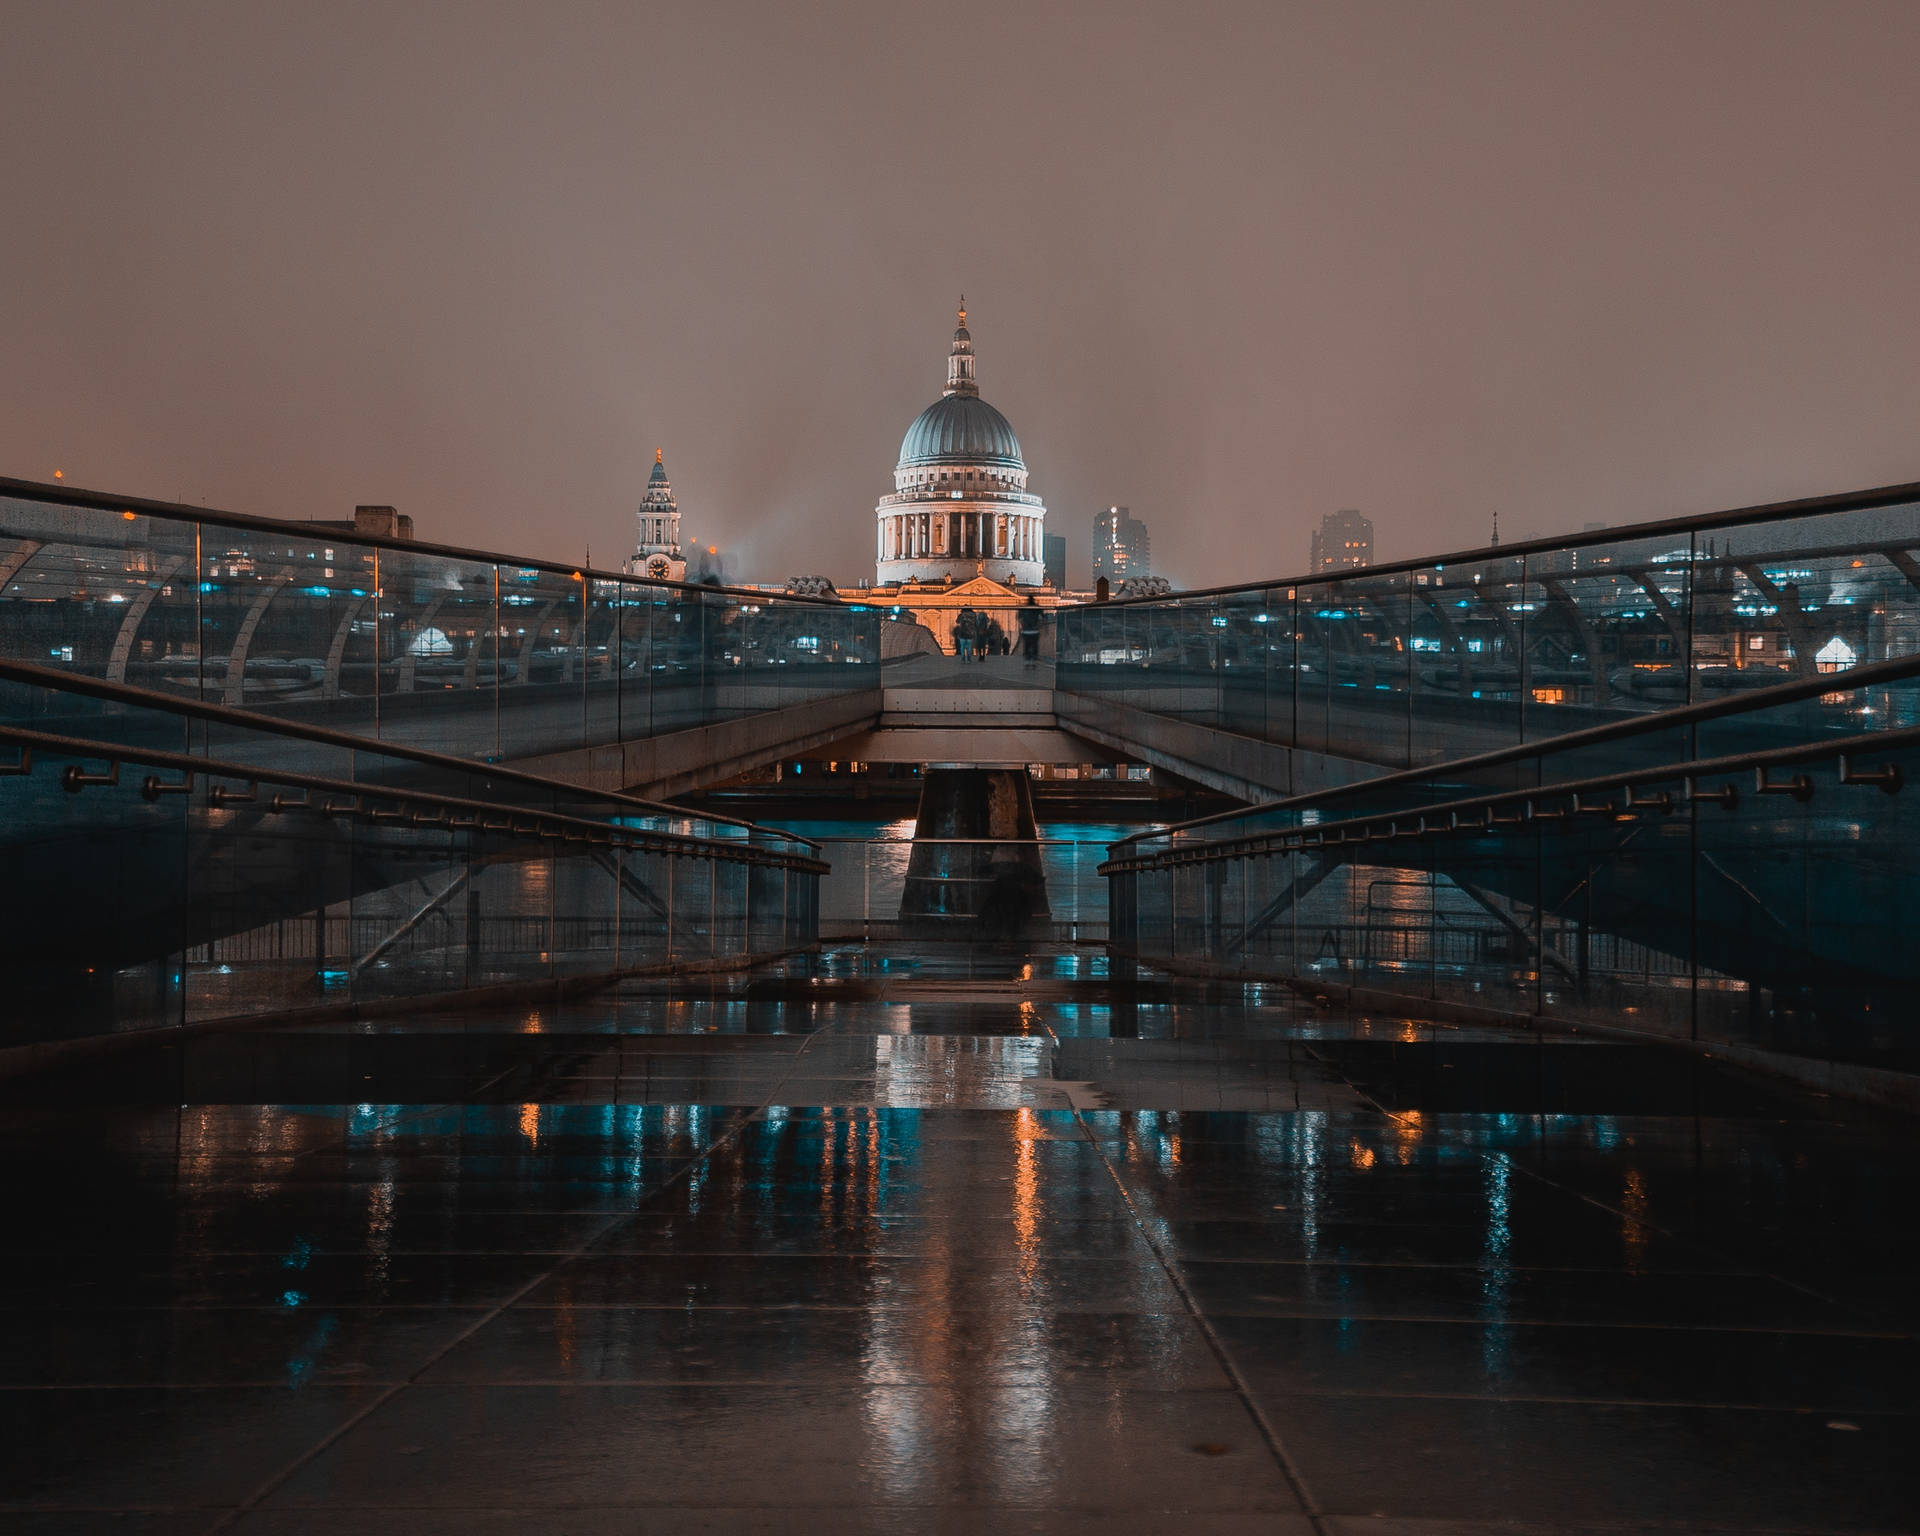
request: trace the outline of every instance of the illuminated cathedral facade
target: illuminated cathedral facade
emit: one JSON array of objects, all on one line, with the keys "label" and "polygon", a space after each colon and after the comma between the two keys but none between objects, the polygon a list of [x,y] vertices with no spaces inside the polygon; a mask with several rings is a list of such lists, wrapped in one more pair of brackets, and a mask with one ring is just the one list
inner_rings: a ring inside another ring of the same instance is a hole
[{"label": "illuminated cathedral facade", "polygon": [[1006,417],[980,397],[964,300],[950,349],[945,390],[906,430],[895,469],[893,494],[882,497],[876,507],[876,584],[954,582],[984,577],[1010,588],[1040,587],[1044,578],[1044,503],[1027,489],[1028,473],[1019,442]]}]

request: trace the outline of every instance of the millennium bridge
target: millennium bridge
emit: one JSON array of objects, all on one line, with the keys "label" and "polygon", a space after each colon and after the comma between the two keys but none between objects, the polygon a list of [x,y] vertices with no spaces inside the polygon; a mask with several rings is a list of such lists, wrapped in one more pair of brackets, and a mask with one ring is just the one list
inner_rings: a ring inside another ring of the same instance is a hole
[{"label": "millennium bridge", "polygon": [[0,481],[0,941],[8,982],[0,1077],[13,1166],[1,1509],[23,1529],[784,1529],[901,1527],[938,1508],[955,1528],[1364,1530],[1906,1528],[1913,1511],[1913,1151],[1920,847],[1920,486],[1719,512],[1368,568],[1055,610],[1038,665],[946,657],[879,588],[866,603],[656,581],[527,558],[20,481]]}]

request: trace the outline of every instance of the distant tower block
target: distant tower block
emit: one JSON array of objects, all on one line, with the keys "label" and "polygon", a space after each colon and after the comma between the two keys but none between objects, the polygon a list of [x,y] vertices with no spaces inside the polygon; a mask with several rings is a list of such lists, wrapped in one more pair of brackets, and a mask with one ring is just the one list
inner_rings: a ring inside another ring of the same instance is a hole
[{"label": "distant tower block", "polygon": [[656,448],[656,459],[649,478],[647,489],[636,514],[636,549],[623,566],[627,573],[663,580],[683,580],[687,567],[680,548],[680,519],[675,498],[664,467],[663,450]]},{"label": "distant tower block", "polygon": [[909,427],[903,439],[894,475],[895,490],[876,505],[876,582],[967,580],[980,574],[1010,586],[1039,587],[1045,578],[1045,505],[1027,490],[1028,472],[1017,437],[1004,415],[980,398],[966,309],[962,300],[949,356],[946,389]]},{"label": "distant tower block", "polygon": [[1369,567],[1374,560],[1374,525],[1355,509],[1344,509],[1324,516],[1320,528],[1311,534],[1309,570],[1317,573]]},{"label": "distant tower block", "polygon": [[1127,506],[1110,506],[1095,516],[1092,576],[1096,582],[1104,576],[1114,588],[1127,581],[1152,576],[1151,537],[1145,521],[1132,517]]}]

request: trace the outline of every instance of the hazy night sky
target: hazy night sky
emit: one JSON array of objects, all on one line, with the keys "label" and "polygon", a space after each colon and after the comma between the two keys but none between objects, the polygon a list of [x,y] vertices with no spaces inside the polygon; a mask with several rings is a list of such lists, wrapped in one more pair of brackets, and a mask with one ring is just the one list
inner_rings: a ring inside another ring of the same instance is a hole
[{"label": "hazy night sky", "polygon": [[432,539],[617,564],[656,444],[664,447],[687,527],[736,550],[736,577],[872,574],[872,515],[909,419],[939,393],[956,294],[967,292],[984,395],[1011,418],[1080,583],[1094,508],[1118,500],[1151,523],[1157,569],[1187,586],[1298,571],[1319,514],[1349,504],[1374,517],[1383,559],[1483,543],[1493,508],[1510,537],[1920,478],[1920,5],[1807,3],[999,5],[105,5],[0,0],[0,167],[8,216],[0,247],[0,473],[284,516],[346,516],[356,501],[394,502]]}]

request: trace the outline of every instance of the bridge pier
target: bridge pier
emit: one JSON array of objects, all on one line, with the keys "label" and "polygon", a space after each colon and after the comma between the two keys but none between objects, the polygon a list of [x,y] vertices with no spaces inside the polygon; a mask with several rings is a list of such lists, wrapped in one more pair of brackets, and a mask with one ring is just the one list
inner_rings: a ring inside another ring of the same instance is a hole
[{"label": "bridge pier", "polygon": [[913,845],[903,888],[900,915],[905,931],[918,936],[973,939],[1018,938],[1048,924],[1050,916],[1028,775],[1024,769],[934,768],[924,774]]}]

